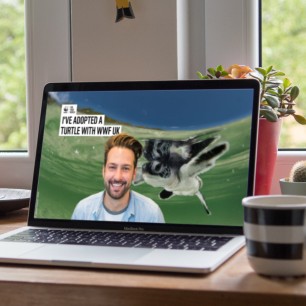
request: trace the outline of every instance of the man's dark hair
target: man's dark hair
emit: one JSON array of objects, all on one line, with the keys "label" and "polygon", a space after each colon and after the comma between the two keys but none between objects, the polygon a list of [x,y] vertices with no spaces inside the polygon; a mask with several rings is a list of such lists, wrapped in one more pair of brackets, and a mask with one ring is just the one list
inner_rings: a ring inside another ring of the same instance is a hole
[{"label": "man's dark hair", "polygon": [[136,169],[138,159],[139,159],[142,154],[142,150],[143,150],[141,143],[133,137],[129,135],[124,133],[120,133],[120,134],[110,137],[106,143],[105,148],[104,161],[104,165],[106,165],[107,161],[107,157],[110,150],[114,147],[120,147],[129,149],[133,151],[134,155],[134,166]]}]

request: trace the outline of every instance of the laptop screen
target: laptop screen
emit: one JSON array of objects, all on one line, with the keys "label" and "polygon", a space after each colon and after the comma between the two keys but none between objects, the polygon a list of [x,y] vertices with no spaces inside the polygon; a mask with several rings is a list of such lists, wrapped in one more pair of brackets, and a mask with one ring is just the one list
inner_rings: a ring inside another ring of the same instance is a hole
[{"label": "laptop screen", "polygon": [[[127,224],[173,226],[198,226],[202,225],[227,226],[242,226],[243,218],[242,198],[253,193],[256,132],[258,112],[258,83],[253,80],[218,80],[214,81],[184,81],[105,83],[79,83],[49,84],[45,87],[31,202],[30,220],[56,221],[70,224],[97,223],[106,227]],[[136,166],[135,149],[139,154]]]}]

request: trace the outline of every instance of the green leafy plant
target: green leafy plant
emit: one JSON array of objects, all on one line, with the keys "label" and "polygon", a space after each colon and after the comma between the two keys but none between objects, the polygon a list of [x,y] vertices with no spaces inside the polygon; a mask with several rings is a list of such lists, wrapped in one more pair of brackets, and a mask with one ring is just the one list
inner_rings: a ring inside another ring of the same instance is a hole
[{"label": "green leafy plant", "polygon": [[231,66],[226,70],[221,64],[215,68],[207,68],[207,74],[203,75],[201,72],[197,72],[198,77],[203,80],[208,79],[231,78],[231,79],[240,78],[253,78],[258,80],[261,86],[260,97],[260,117],[272,122],[276,122],[281,117],[293,116],[298,123],[304,125],[306,124],[306,119],[303,115],[296,114],[294,107],[296,105],[295,101],[299,94],[299,90],[298,86],[294,86],[291,81],[287,78],[283,72],[276,70],[271,65],[267,68],[257,67],[253,70],[249,66],[235,64]]}]

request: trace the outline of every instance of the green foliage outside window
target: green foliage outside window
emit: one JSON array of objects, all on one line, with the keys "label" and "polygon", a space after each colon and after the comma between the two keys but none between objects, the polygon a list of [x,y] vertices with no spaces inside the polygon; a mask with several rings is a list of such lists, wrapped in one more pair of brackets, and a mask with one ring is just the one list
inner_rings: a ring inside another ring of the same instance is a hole
[{"label": "green foliage outside window", "polygon": [[[300,94],[297,100],[297,112],[306,116],[306,70],[304,60],[306,57],[306,0],[262,0],[262,66],[266,67],[272,65],[277,69],[285,72],[289,79],[300,88]],[[306,126],[302,126],[298,124],[290,118],[286,118],[283,123],[281,135],[280,147],[285,148],[306,148]]]},{"label": "green foliage outside window", "polygon": [[27,148],[26,104],[26,90],[25,67],[25,42],[24,31],[25,27],[24,22],[24,0],[0,0],[0,150],[18,150]]}]

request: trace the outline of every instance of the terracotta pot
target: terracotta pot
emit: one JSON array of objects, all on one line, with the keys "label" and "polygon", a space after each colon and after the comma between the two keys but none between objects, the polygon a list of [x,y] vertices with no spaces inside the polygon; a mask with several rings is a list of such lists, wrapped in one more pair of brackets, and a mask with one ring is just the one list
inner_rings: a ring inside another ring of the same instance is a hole
[{"label": "terracotta pot", "polygon": [[282,120],[278,120],[277,122],[270,122],[264,118],[260,118],[259,121],[258,139],[257,152],[256,173],[255,180],[255,195],[266,195],[270,194],[271,187],[272,183],[277,155],[280,134],[282,122]]}]

